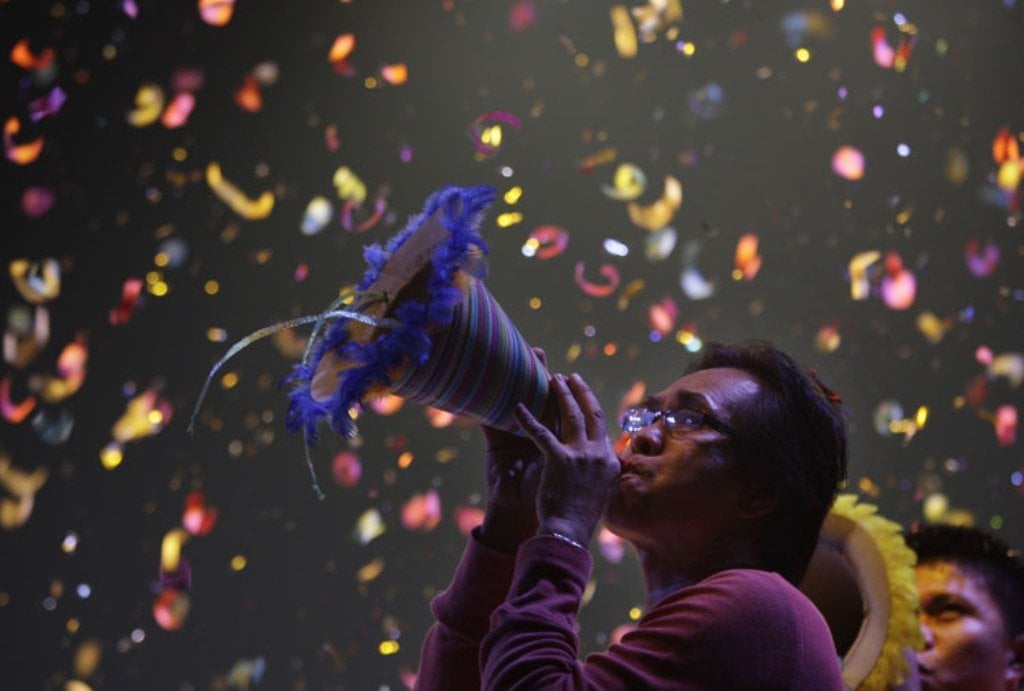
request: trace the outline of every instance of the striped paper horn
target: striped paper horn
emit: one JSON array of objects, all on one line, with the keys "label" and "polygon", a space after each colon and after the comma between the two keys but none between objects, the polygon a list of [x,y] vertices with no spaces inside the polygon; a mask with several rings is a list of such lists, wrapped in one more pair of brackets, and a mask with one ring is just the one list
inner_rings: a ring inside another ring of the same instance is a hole
[{"label": "striped paper horn", "polygon": [[519,430],[512,410],[521,401],[539,418],[545,413],[549,391],[547,370],[482,282],[486,246],[477,231],[484,209],[495,197],[492,189],[446,187],[428,199],[424,213],[412,219],[406,229],[382,248],[368,248],[367,259],[371,265],[352,310],[400,325],[388,328],[346,319],[333,324],[308,365],[297,367],[287,423],[292,430],[305,429],[313,440],[318,419],[329,417],[334,429],[345,436],[356,433],[350,410],[361,402],[389,393],[511,432]]}]

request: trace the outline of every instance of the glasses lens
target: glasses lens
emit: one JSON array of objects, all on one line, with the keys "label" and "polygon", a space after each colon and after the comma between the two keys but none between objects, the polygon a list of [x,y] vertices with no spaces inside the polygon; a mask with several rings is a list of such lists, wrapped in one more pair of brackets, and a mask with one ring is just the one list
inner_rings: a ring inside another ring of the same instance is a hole
[{"label": "glasses lens", "polygon": [[650,423],[654,416],[651,411],[641,408],[633,408],[626,411],[621,422],[621,427],[625,432],[632,433],[638,432]]},{"label": "glasses lens", "polygon": [[664,423],[670,434],[690,433],[698,430],[704,424],[704,415],[685,409],[683,410],[677,410],[666,412],[664,419]]}]

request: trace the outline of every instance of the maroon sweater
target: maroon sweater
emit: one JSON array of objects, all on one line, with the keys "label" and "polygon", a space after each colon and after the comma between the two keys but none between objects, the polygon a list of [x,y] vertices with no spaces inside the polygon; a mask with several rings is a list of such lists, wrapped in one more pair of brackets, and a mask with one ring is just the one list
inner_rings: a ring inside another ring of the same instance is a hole
[{"label": "maroon sweater", "polygon": [[436,620],[423,645],[417,684],[418,690],[460,691],[464,689],[798,689],[824,691],[843,689],[838,660],[827,625],[812,603],[778,574],[752,569],[733,569],[720,572],[662,598],[620,642],[579,662],[576,617],[591,567],[590,553],[550,536],[537,536],[522,544],[516,556],[494,551],[480,543],[473,535],[449,588],[435,597],[431,605]]}]

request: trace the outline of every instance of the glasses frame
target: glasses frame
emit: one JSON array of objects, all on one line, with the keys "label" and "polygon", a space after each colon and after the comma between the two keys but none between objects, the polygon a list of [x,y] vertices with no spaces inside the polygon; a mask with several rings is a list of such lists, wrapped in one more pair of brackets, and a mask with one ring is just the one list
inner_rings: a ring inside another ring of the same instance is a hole
[{"label": "glasses frame", "polygon": [[[671,426],[665,424],[665,428],[669,435],[675,438],[680,438],[697,431],[703,427],[707,427],[730,438],[736,438],[736,431],[727,424],[708,413],[690,408],[683,408],[668,410],[654,410],[644,407],[633,407],[625,411],[620,422],[620,428],[626,433],[633,436],[660,419],[664,419],[673,415],[682,414],[696,418],[699,422],[694,429],[678,432],[674,432]],[[639,411],[647,422],[634,430],[627,429],[626,419]]]}]

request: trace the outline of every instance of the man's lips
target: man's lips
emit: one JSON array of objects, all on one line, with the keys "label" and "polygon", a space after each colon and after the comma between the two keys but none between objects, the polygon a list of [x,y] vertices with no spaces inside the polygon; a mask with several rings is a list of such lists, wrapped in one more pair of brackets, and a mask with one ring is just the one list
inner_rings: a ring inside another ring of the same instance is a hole
[{"label": "man's lips", "polygon": [[622,466],[620,477],[626,477],[651,478],[654,474],[654,470],[645,466],[626,460],[620,458],[620,462]]}]

